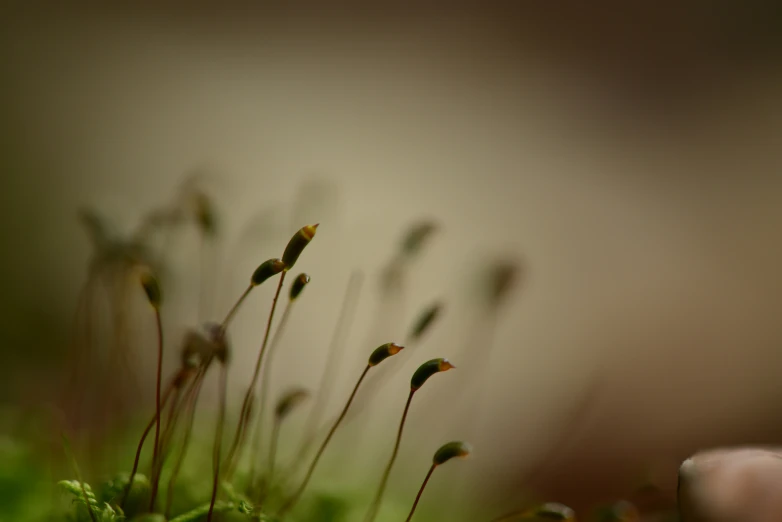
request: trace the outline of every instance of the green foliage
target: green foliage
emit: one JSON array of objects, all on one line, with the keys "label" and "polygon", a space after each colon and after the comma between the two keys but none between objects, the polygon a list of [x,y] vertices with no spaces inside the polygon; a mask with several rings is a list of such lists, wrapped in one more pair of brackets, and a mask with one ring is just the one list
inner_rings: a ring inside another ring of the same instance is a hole
[{"label": "green foliage", "polygon": [[[149,479],[144,475],[140,473],[136,473],[133,480],[133,484],[128,493],[128,497],[124,504],[126,514],[131,514],[137,513],[143,510],[147,504],[151,487]],[[127,490],[130,473],[122,473],[107,481],[104,482],[99,492],[99,500],[113,504],[119,504]]]},{"label": "green foliage", "polygon": [[[104,493],[110,495],[112,499],[117,497],[124,492],[127,487],[129,479],[129,473],[125,472],[118,475],[104,484]],[[137,472],[134,476],[133,483],[131,490],[131,494],[135,491],[144,492],[148,491],[151,486],[149,479],[144,475]]]},{"label": "green foliage", "polygon": [[[88,508],[92,508],[98,522],[119,522],[126,519],[122,511],[112,499],[120,498],[128,483],[129,474],[122,474],[104,484],[102,490],[97,496],[89,484],[84,483],[84,492],[80,483],[75,480],[63,480],[59,482],[60,487],[74,497],[73,502],[76,506],[74,511],[67,518],[72,522],[92,522]],[[216,502],[214,512],[227,514],[233,512],[245,520],[252,520],[260,522],[276,522],[275,518],[256,510],[252,503],[236,492],[230,484],[223,482],[223,489],[231,500]],[[206,503],[171,519],[169,522],[192,522],[199,521],[208,513],[210,503]],[[130,522],[167,522],[161,514],[145,513],[132,518]],[[142,475],[137,475],[134,479],[134,483],[131,491],[147,493],[150,485],[148,479]],[[103,500],[107,498],[112,500]]]},{"label": "green foliage", "polygon": [[309,505],[307,516],[301,519],[313,522],[340,522],[346,520],[350,509],[349,505],[345,498],[333,495],[317,495]]},{"label": "green foliage", "polygon": [[164,515],[153,513],[146,513],[135,517],[130,522],[166,522]]},{"label": "green foliage", "polygon": [[119,507],[114,507],[107,502],[102,502],[97,499],[90,485],[86,483],[80,483],[74,480],[62,480],[58,484],[67,492],[74,496],[74,502],[77,506],[75,514],[71,518],[74,522],[91,521],[90,508],[95,516],[97,522],[113,522],[120,521],[125,519],[124,515]]},{"label": "green foliage", "polygon": [[[207,514],[209,510],[209,503],[205,504],[172,519],[168,522],[193,522],[199,520]],[[232,502],[225,502],[219,501],[215,503],[214,510],[215,513],[223,513],[233,511],[237,506]]]},{"label": "green foliage", "polygon": [[[275,522],[278,520],[260,512],[256,512],[254,506],[244,499],[237,502],[233,501],[216,501],[214,508],[214,512],[227,514],[233,512],[240,514],[246,520],[252,520],[262,522]],[[201,520],[209,511],[209,503],[200,506],[174,518],[168,522],[193,522]]]}]

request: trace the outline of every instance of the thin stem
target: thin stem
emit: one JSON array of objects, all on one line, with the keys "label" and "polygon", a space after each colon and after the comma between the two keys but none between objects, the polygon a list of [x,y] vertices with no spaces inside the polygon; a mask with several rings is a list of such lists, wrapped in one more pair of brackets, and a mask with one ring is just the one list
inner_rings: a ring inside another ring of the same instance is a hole
[{"label": "thin stem", "polygon": [[246,427],[249,420],[249,409],[251,398],[256,387],[263,359],[267,346],[271,327],[276,306],[283,284],[287,271],[283,271],[280,276],[279,282],[275,293],[270,311],[262,344],[258,356],[251,381],[244,398],[236,431],[233,441],[226,459],[229,472],[233,471],[234,463],[234,458],[237,454],[246,433]]},{"label": "thin stem", "polygon": [[280,429],[281,423],[281,417],[275,417],[274,425],[273,425],[270,442],[269,455],[268,459],[269,461],[269,468],[267,482],[267,488],[271,486],[275,469],[275,461]]},{"label": "thin stem", "polygon": [[185,403],[185,409],[187,421],[182,445],[168,483],[165,513],[166,519],[170,518],[170,513],[173,500],[174,485],[177,479],[186,455],[190,440],[194,421],[195,407],[201,388],[206,370],[206,366],[199,370],[186,394]]},{"label": "thin stem", "polygon": [[220,379],[220,401],[218,419],[213,450],[213,461],[214,473],[212,493],[209,510],[207,516],[207,522],[211,522],[215,503],[217,495],[220,472],[220,457],[226,406],[227,376],[227,369],[225,364],[221,364]]},{"label": "thin stem", "polygon": [[375,497],[365,518],[365,522],[371,522],[376,518],[387,483],[392,468],[398,453],[404,426],[412,399],[416,390],[411,388],[403,413],[400,423],[397,436],[392,454],[385,469],[383,476]]},{"label": "thin stem", "polygon": [[[133,466],[122,502],[121,502],[120,507],[124,510],[126,501],[131,489],[136,474],[138,470],[141,452],[146,439],[152,428],[155,424],[157,419],[157,415],[154,415],[146,427],[138,444]],[[173,378],[167,387],[162,400],[162,407],[164,407],[168,400],[174,382]]]},{"label": "thin stem", "polygon": [[235,303],[226,316],[221,324],[221,329],[225,330],[238,309],[239,307],[249,294],[253,288],[253,286],[251,283]]},{"label": "thin stem", "polygon": [[328,433],[324,441],[320,447],[313,460],[303,481],[293,496],[282,507],[279,514],[280,518],[294,506],[305,489],[308,483],[311,478],[319,460],[338,427],[346,415],[349,408],[360,386],[368,372],[371,366],[367,365],[363,371],[341,413]]},{"label": "thin stem", "polygon": [[[175,388],[171,406],[169,409],[169,414],[165,423],[165,428],[161,436],[161,454],[164,455],[170,445],[171,441],[177,421],[181,412],[180,405],[180,401],[182,398],[182,388]],[[162,408],[165,410],[165,401]]]},{"label": "thin stem", "polygon": [[335,328],[329,345],[326,365],[321,376],[315,396],[315,401],[311,408],[303,431],[304,435],[300,446],[296,454],[296,459],[288,472],[293,474],[303,461],[316,437],[316,433],[321,427],[321,417],[332,391],[332,386],[335,380],[331,377],[336,370],[341,358],[340,347],[344,346],[344,339],[352,324],[354,317],[363,280],[362,272],[355,270],[351,275],[345,294]]},{"label": "thin stem", "polygon": [[249,425],[250,417],[252,413],[252,405],[254,401],[254,396],[251,396],[246,410],[244,414],[244,422],[242,422],[240,418],[241,430],[238,434],[238,440],[234,440],[235,444],[232,443],[231,448],[232,454],[229,449],[229,455],[226,457],[225,462],[226,467],[224,473],[226,479],[230,481],[240,458],[248,432],[247,426]]},{"label": "thin stem", "polygon": [[[175,388],[171,405],[165,425],[165,430],[161,436],[161,446],[157,469],[153,469],[153,488],[157,493],[164,465],[168,455],[168,450],[176,421],[179,415],[179,403],[182,392],[181,388]],[[162,407],[165,411],[165,402]]]},{"label": "thin stem", "polygon": [[263,367],[263,372],[261,378],[260,404],[255,426],[255,430],[251,447],[251,457],[250,461],[251,465],[249,484],[254,485],[257,466],[261,450],[263,426],[263,421],[265,414],[271,371],[272,359],[286,326],[292,309],[293,301],[288,301],[269,348],[269,353],[266,364]]},{"label": "thin stem", "polygon": [[[162,371],[163,347],[163,332],[161,316],[159,308],[155,307],[155,312],[158,340],[158,361],[156,383],[156,417],[154,445],[152,469],[156,470],[158,465],[161,421],[161,393]],[[154,511],[154,506],[157,494],[157,481],[153,481],[149,509],[150,513]]]},{"label": "thin stem", "polygon": [[424,490],[430,478],[436,467],[436,464],[432,464],[418,492],[410,512],[405,522],[410,522],[412,518]]}]

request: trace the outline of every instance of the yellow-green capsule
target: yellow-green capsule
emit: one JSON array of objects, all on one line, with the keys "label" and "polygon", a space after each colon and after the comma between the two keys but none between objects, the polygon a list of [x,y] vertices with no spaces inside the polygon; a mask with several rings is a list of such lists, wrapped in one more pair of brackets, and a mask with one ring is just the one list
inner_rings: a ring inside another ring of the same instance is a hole
[{"label": "yellow-green capsule", "polygon": [[285,264],[280,259],[274,258],[262,263],[254,272],[251,278],[251,284],[255,286],[261,285],[264,282],[275,275],[281,273],[285,268]]},{"label": "yellow-green capsule", "polygon": [[419,252],[427,239],[437,230],[437,226],[434,222],[428,221],[425,221],[415,224],[410,228],[404,238],[401,246],[401,250],[404,255],[409,257],[414,255]]},{"label": "yellow-green capsule", "polygon": [[375,366],[387,358],[400,352],[403,348],[403,346],[393,343],[387,343],[380,346],[373,351],[369,358],[368,363],[369,366]]},{"label": "yellow-green capsule", "polygon": [[143,272],[140,277],[141,283],[149,301],[153,308],[159,309],[162,297],[160,287],[158,281],[151,272]]},{"label": "yellow-green capsule", "polygon": [[296,300],[304,289],[306,285],[310,282],[310,276],[304,273],[300,273],[296,278],[292,284],[289,297],[291,301]]},{"label": "yellow-green capsule", "polygon": [[526,516],[546,520],[552,520],[570,522],[575,522],[575,511],[569,507],[559,503],[546,503],[532,509],[526,513]]},{"label": "yellow-green capsule", "polygon": [[297,388],[292,390],[291,390],[281,397],[275,409],[275,414],[277,418],[283,418],[294,408],[310,396],[310,392],[304,389]]},{"label": "yellow-green capsule", "polygon": [[489,276],[489,299],[491,304],[496,305],[503,301],[520,276],[520,269],[519,265],[511,261],[501,261],[491,268]]},{"label": "yellow-green capsule", "polygon": [[198,192],[195,196],[195,216],[199,226],[204,235],[211,236],[215,235],[216,231],[216,220],[213,206],[209,197],[204,192]]},{"label": "yellow-green capsule", "polygon": [[454,441],[445,444],[438,449],[434,455],[433,460],[433,464],[436,466],[441,465],[451,459],[456,457],[463,458],[467,457],[472,451],[472,447],[467,443],[460,441]]},{"label": "yellow-green capsule", "polygon": [[304,249],[314,237],[319,224],[318,224],[304,226],[291,238],[284,251],[282,258],[286,271],[291,269]]},{"label": "yellow-green capsule", "polygon": [[411,390],[414,391],[422,387],[425,382],[433,375],[437,373],[447,371],[456,367],[447,360],[443,358],[437,358],[426,362],[419,367],[414,373],[411,380]]},{"label": "yellow-green capsule", "polygon": [[412,329],[409,338],[412,340],[417,340],[429,329],[441,311],[442,309],[442,304],[438,302],[425,309],[423,313],[419,316]]}]

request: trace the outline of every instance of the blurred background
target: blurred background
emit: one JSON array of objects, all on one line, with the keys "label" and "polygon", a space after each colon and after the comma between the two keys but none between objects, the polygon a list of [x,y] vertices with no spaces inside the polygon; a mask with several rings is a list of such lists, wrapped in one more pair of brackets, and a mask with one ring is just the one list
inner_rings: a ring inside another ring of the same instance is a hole
[{"label": "blurred background", "polygon": [[[435,477],[420,509],[422,519],[487,519],[521,505],[529,492],[581,509],[653,489],[652,503],[671,503],[679,461],[698,449],[730,444],[777,444],[781,438],[782,346],[782,91],[780,7],[772,2],[687,2],[640,5],[450,3],[446,6],[409,3],[241,3],[218,6],[164,6],[152,2],[126,6],[11,4],[2,8],[2,143],[0,188],[3,363],[0,372],[6,471],[2,486],[5,509],[15,513],[21,469],[45,482],[71,477],[53,464],[63,451],[57,434],[68,425],[77,441],[99,428],[108,413],[65,399],[79,385],[102,397],[107,385],[120,389],[111,414],[132,418],[132,442],[154,408],[154,319],[139,292],[124,295],[130,311],[119,335],[112,330],[109,305],[117,294],[103,288],[88,306],[80,297],[96,250],[78,214],[88,208],[119,238],[128,238],[148,213],[171,203],[187,181],[196,179],[214,201],[218,234],[207,243],[186,223],[150,247],[164,260],[166,375],[176,367],[182,335],[203,320],[222,318],[261,261],[279,255],[299,226],[320,221],[319,232],[296,266],[313,277],[282,339],[271,384],[274,397],[292,386],[316,387],[331,356],[328,349],[350,280],[356,313],[337,345],[342,346],[324,419],[339,411],[370,351],[383,341],[404,341],[417,314],[436,301],[444,305],[438,320],[351,417],[315,478],[315,489],[357,492],[364,507],[390,450],[411,372],[427,358],[448,357],[458,368],[431,381],[414,404],[389,492],[388,519],[405,513],[437,445],[453,438],[470,440],[474,457]],[[262,336],[274,284],[255,290],[230,329],[233,347],[227,432],[231,432]],[[112,373],[110,356],[75,381],[73,371],[86,335],[97,348],[121,341],[127,348],[126,374]],[[409,228],[424,221],[438,226],[390,291],[387,273]],[[518,267],[518,276],[499,307],[488,307],[479,291],[497,262]],[[91,467],[87,441],[76,451],[94,476],[130,466],[133,445]],[[201,439],[210,444],[217,382],[207,379]],[[306,413],[294,417],[279,449],[286,459],[294,454]],[[76,426],[68,421],[77,410],[93,420]]]}]

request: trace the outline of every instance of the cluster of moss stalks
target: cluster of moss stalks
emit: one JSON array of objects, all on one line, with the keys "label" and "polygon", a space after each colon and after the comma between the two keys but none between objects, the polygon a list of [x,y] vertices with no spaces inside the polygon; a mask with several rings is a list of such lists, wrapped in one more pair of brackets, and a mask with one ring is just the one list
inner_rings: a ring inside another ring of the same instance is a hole
[{"label": "cluster of moss stalks", "polygon": [[[320,504],[308,510],[300,509],[310,481],[332,438],[346,416],[369,372],[383,372],[382,362],[402,352],[403,346],[391,341],[367,352],[366,364],[338,416],[325,423],[319,422],[320,407],[315,407],[312,425],[290,469],[280,469],[276,456],[278,437],[287,417],[312,396],[325,400],[327,385],[312,391],[296,388],[282,395],[271,412],[272,426],[264,425],[272,358],[297,300],[302,297],[311,277],[303,272],[292,278],[282,316],[272,336],[272,325],[286,278],[314,238],[319,225],[305,225],[294,233],[279,257],[263,261],[252,274],[246,288],[220,322],[208,323],[188,332],[181,346],[178,369],[164,379],[162,366],[164,343],[162,315],[166,312],[164,294],[156,269],[138,238],[124,245],[107,239],[99,223],[92,215],[84,215],[99,253],[97,263],[120,258],[145,295],[156,324],[157,341],[156,350],[157,361],[155,403],[148,406],[153,412],[139,438],[132,469],[106,482],[96,491],[83,480],[65,437],[65,447],[72,460],[73,479],[59,483],[74,499],[71,520],[98,522],[122,520],[182,522],[223,518],[267,521],[300,520],[338,520],[328,514],[328,505]],[[231,362],[230,326],[255,287],[276,281],[276,287],[251,378],[243,398],[235,426],[226,426],[228,369]],[[177,499],[177,481],[188,452],[200,393],[207,374],[218,373],[218,410],[214,425],[210,473],[211,495],[201,503],[185,509]],[[416,392],[434,376],[456,367],[444,357],[424,361],[413,374],[391,453],[379,473],[372,500],[366,508],[363,522],[374,522],[382,504],[385,490],[401,445],[405,423]],[[405,520],[412,520],[427,485],[436,469],[453,459],[466,457],[472,452],[469,443],[451,440],[436,450]],[[576,520],[573,511],[562,504],[548,503],[516,510],[493,520]],[[211,202],[204,192],[193,191],[189,207],[205,238],[214,233],[215,223]],[[436,226],[426,221],[411,228],[401,246],[397,266],[421,248]],[[511,285],[517,267],[503,263],[495,269],[488,288],[493,300],[499,300]],[[441,307],[439,303],[425,309],[413,325],[406,340],[416,342],[435,322]],[[613,512],[605,520],[633,520],[630,508]],[[142,229],[167,218],[165,213],[156,213],[142,225]],[[152,446],[151,462],[140,462],[144,444]],[[292,484],[297,469],[308,462],[302,477]],[[260,444],[264,435],[269,437],[268,445]],[[260,454],[266,445],[269,453]]]}]

